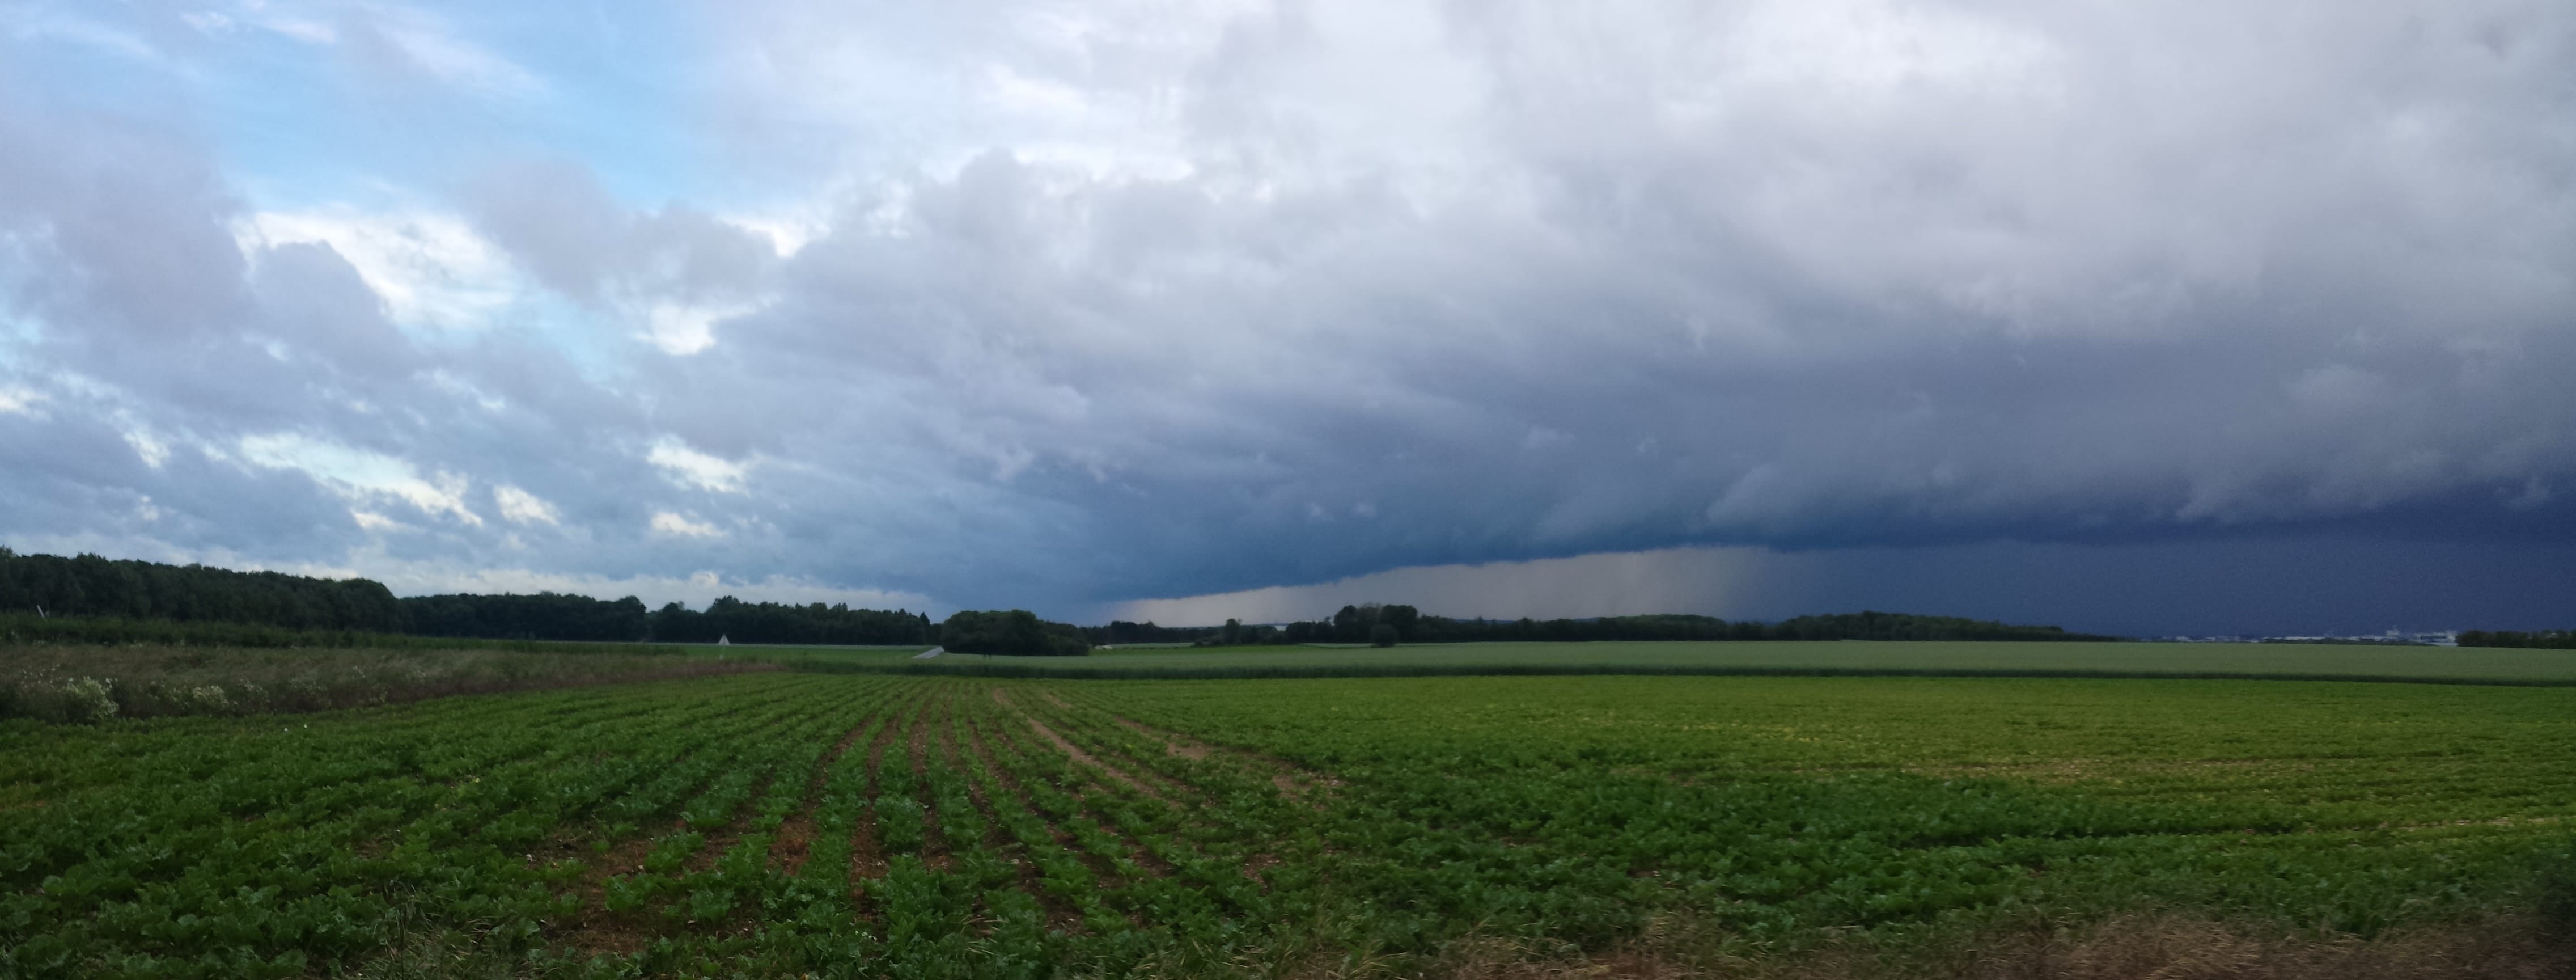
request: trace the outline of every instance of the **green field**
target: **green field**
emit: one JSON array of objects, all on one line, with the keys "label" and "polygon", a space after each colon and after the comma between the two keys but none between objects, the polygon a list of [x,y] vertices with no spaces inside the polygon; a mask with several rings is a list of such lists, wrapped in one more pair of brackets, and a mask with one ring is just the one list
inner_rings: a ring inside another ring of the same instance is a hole
[{"label": "green field", "polygon": [[2576,688],[2171,680],[1801,677],[1491,677],[1228,681],[1036,681],[776,672],[706,679],[474,697],[299,716],[0,725],[0,976],[645,975],[698,976],[1407,975],[1500,942],[1520,956],[1578,957],[1684,937],[1732,956],[1785,957],[1820,945],[1969,933],[1998,924],[2090,922],[2148,909],[2312,935],[2370,936],[2527,910],[2544,901],[2537,869],[2566,864],[2576,803]]},{"label": "green field", "polygon": [[[1749,642],[1441,643],[1390,648],[1302,646],[1101,651],[1084,658],[993,658],[946,656],[919,663],[919,669],[998,670],[1071,676],[1367,676],[1373,674],[1539,672],[1791,672],[2220,676],[2445,680],[2576,685],[2576,650],[2267,644],[1963,642]],[[881,663],[902,664],[909,658],[886,658]]]}]

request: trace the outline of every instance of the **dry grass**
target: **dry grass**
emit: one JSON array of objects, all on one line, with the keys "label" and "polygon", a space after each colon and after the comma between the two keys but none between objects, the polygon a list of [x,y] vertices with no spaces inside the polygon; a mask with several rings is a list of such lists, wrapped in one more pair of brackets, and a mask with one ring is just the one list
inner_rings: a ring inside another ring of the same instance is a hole
[{"label": "dry grass", "polygon": [[[2576,977],[2576,939],[2529,917],[2423,927],[2379,938],[2301,935],[2238,928],[2201,918],[2171,914],[2126,916],[2076,930],[2035,926],[1989,930],[1964,939],[1893,949],[1856,942],[1773,956],[1715,938],[1662,929],[1620,948],[1595,956],[1556,955],[1522,942],[1488,939],[1458,943],[1422,976],[1456,980],[1568,980],[1572,978],[1729,978],[1733,980],[2195,980],[2569,980]],[[1307,976],[1366,976],[1376,971],[1340,963]]]},{"label": "dry grass", "polygon": [[758,662],[697,660],[668,654],[532,653],[501,650],[267,649],[136,645],[128,646],[0,645],[0,718],[22,717],[55,722],[93,722],[116,718],[304,712],[413,701],[455,695],[774,670],[777,666]]}]

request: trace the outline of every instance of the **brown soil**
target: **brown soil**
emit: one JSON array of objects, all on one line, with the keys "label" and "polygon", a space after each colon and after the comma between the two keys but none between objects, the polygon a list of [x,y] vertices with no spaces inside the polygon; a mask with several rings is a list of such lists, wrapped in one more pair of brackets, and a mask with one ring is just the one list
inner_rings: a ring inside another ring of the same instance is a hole
[{"label": "brown soil", "polygon": [[[640,872],[653,844],[652,834],[640,833],[613,846],[608,852],[592,857],[578,887],[581,903],[564,938],[572,947],[588,951],[624,954],[640,950],[658,936],[645,916],[633,913],[610,913],[604,907],[606,879],[615,875],[630,875]],[[678,830],[686,825],[674,820],[671,827]]]},{"label": "brown soil", "polygon": [[[1064,829],[1055,819],[1031,806],[1031,812],[1043,821],[1047,830],[1060,847],[1073,854],[1100,877],[1103,888],[1119,887],[1123,878],[1104,856],[1085,849],[1070,832]],[[992,733],[994,740],[1009,745],[1017,752],[1028,752],[1028,748],[1005,726],[996,726]],[[1015,795],[1025,795],[1018,783],[1008,772],[997,767],[995,773]],[[1064,789],[1079,801],[1081,795],[1070,788]]]},{"label": "brown soil", "polygon": [[812,842],[817,832],[816,810],[820,803],[820,794],[830,771],[866,728],[864,723],[849,729],[823,757],[810,778],[803,807],[779,827],[771,849],[771,862],[790,876],[796,875],[809,857]]},{"label": "brown soil", "polygon": [[1032,896],[1044,911],[1050,928],[1070,932],[1082,930],[1081,917],[1039,887],[1040,873],[1024,847],[1003,827],[997,806],[1025,806],[1017,783],[997,762],[985,740],[981,726],[971,717],[964,720],[966,747],[972,756],[961,757],[960,764],[977,766],[1008,798],[1001,801],[993,800],[981,782],[970,780],[970,794],[988,820],[987,845],[1010,855],[1019,879],[1018,889]]},{"label": "brown soil", "polygon": [[1066,739],[1038,719],[1031,717],[1026,719],[1033,730],[1076,762],[1097,769],[1110,778],[1166,805],[1172,804],[1168,798],[1122,770],[1106,764]]},{"label": "brown soil", "polygon": [[[908,744],[910,761],[916,777],[926,774],[930,763],[928,747],[931,730],[946,718],[947,699],[943,697],[926,704],[915,716],[908,733]],[[922,860],[924,864],[935,869],[945,870],[953,867],[954,860],[948,853],[945,840],[940,831],[936,799],[926,798],[920,799],[923,828]],[[932,714],[934,709],[939,713],[935,719]]]},{"label": "brown soil", "polygon": [[[1929,950],[1890,952],[1855,944],[1781,956],[1746,956],[1700,937],[1675,935],[1661,929],[1601,955],[1553,958],[1526,944],[1502,938],[1456,942],[1424,976],[1465,980],[1537,980],[1541,978],[1742,978],[1746,980],[2228,980],[2568,980],[2576,976],[2576,937],[2555,936],[2532,920],[2510,919],[2426,928],[2374,939],[2268,934],[2179,915],[2139,915],[2072,930],[2039,926],[1991,931]],[[1292,976],[1340,975],[1350,967],[1344,962],[1288,972]]]},{"label": "brown soil", "polygon": [[1283,794],[1294,799],[1301,799],[1319,810],[1324,806],[1324,797],[1340,785],[1340,781],[1267,754],[1237,749],[1221,749],[1123,717],[1111,715],[1115,723],[1139,734],[1163,741],[1168,754],[1199,760],[1218,757],[1236,761],[1260,771],[1269,772],[1272,785]]},{"label": "brown soil", "polygon": [[1116,723],[1141,735],[1162,740],[1169,755],[1198,760],[1207,758],[1212,751],[1208,746],[1167,733],[1163,733],[1137,722],[1121,717],[1112,717]]},{"label": "brown soil", "polygon": [[[876,837],[873,819],[856,820],[851,857],[850,875],[854,899],[859,898],[859,882],[866,879],[882,878],[888,869]],[[881,795],[883,758],[902,723],[899,719],[889,719],[879,730],[869,747],[866,759],[866,798],[872,801]]]}]

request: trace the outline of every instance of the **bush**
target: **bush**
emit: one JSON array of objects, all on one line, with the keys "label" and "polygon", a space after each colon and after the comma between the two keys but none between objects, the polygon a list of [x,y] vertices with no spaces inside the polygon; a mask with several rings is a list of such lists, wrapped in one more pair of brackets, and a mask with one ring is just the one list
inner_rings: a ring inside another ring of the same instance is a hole
[{"label": "bush", "polygon": [[1396,628],[1389,624],[1380,623],[1372,628],[1370,634],[1371,646],[1381,648],[1386,648],[1396,646],[1399,640],[1399,634]]},{"label": "bush", "polygon": [[1074,627],[1044,621],[1024,610],[1002,611],[961,611],[953,615],[940,626],[939,643],[948,650],[959,653],[1018,656],[1087,656],[1090,646]]},{"label": "bush", "polygon": [[2571,841],[2569,849],[2542,864],[2538,885],[2538,910],[2544,921],[2561,936],[2576,936],[2576,841]]}]

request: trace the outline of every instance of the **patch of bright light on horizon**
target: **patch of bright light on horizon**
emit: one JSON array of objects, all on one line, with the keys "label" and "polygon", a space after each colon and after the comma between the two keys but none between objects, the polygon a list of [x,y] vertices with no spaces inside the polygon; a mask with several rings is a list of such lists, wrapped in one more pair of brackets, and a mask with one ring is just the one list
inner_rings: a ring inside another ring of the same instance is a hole
[{"label": "patch of bright light on horizon", "polygon": [[1376,602],[1416,605],[1425,614],[1467,618],[1548,618],[1665,613],[1740,614],[1733,606],[1752,595],[1766,570],[1777,571],[1777,555],[1763,548],[1709,547],[1602,553],[1532,561],[1404,567],[1327,582],[1177,598],[1132,601],[1113,607],[1110,618],[1175,625],[1213,625],[1231,617],[1262,624],[1327,617],[1342,605]]}]

